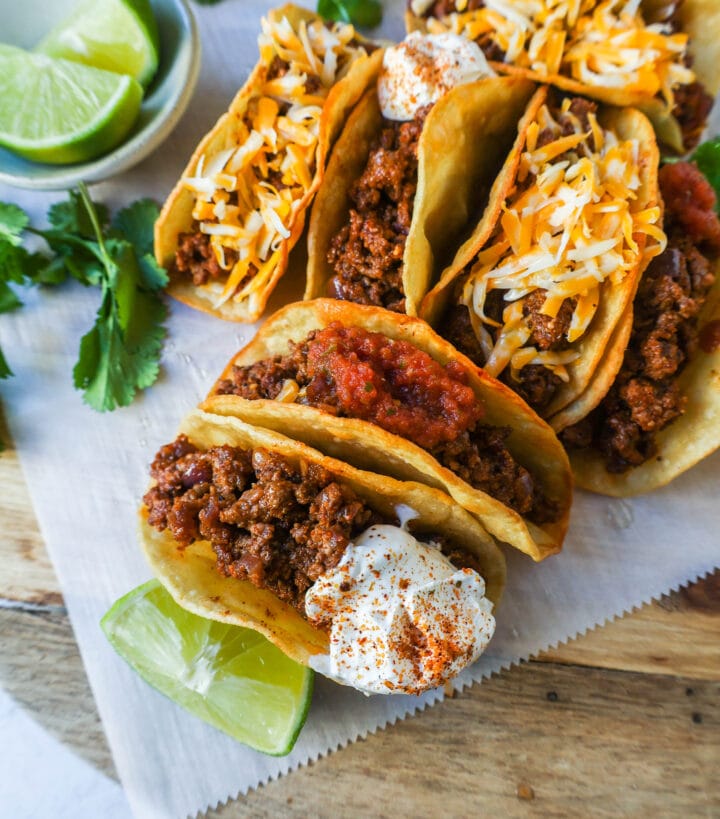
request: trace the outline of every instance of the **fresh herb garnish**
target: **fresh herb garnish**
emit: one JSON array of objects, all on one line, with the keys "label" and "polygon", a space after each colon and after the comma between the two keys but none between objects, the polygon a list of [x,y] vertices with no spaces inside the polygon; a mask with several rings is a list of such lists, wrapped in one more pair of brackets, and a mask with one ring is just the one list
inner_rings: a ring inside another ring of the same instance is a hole
[{"label": "fresh herb garnish", "polygon": [[382,6],[379,0],[318,0],[317,7],[318,14],[325,19],[354,24],[362,27],[371,28],[378,26],[382,19]]},{"label": "fresh herb garnish", "polygon": [[713,188],[717,196],[716,211],[720,212],[720,137],[717,137],[700,145],[691,157]]},{"label": "fresh herb garnish", "polygon": [[[0,279],[0,311],[18,307],[22,303],[7,285],[7,280],[20,284],[59,284],[70,276],[86,286],[98,286],[101,290],[101,302],[94,327],[81,339],[79,357],[73,373],[75,387],[84,391],[84,401],[99,412],[130,404],[137,391],[150,386],[158,377],[166,308],[158,293],[167,283],[167,276],[152,255],[152,226],[158,214],[157,204],[149,200],[140,200],[120,211],[111,223],[106,207],[94,204],[82,182],[78,190],[70,193],[69,200],[53,205],[48,212],[49,230],[38,230],[30,227],[27,215],[18,207],[0,203],[0,270],[5,280]],[[23,231],[42,237],[54,255],[31,254],[20,245]],[[0,352],[0,373],[11,374]]]}]

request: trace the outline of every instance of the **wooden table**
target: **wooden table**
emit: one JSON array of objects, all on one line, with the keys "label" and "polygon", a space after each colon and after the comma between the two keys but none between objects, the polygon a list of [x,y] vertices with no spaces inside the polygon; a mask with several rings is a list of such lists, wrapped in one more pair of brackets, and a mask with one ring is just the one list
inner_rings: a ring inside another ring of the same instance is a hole
[{"label": "wooden table", "polygon": [[[210,814],[214,817],[402,816],[597,817],[720,817],[720,571],[710,577],[484,683],[428,711],[306,767]],[[0,684],[44,727],[100,769],[115,777],[112,761],[86,679],[59,588],[36,525],[19,465],[11,444],[0,457],[3,535],[0,541]],[[0,438],[10,439],[0,420]]]}]

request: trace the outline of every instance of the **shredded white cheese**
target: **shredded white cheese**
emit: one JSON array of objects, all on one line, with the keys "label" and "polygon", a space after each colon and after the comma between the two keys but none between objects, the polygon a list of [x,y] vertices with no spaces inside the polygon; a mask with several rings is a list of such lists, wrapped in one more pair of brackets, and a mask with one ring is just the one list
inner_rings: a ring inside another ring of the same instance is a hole
[{"label": "shredded white cheese", "polygon": [[301,21],[295,29],[285,17],[279,21],[263,19],[259,45],[261,62],[268,69],[278,57],[288,68],[270,80],[265,76],[250,98],[244,118],[237,123],[236,146],[201,158],[194,175],[183,180],[184,185],[197,196],[192,214],[202,232],[210,236],[211,247],[220,266],[227,271],[227,279],[221,284],[216,280],[204,285],[217,307],[231,298],[236,301],[256,299],[268,281],[278,260],[282,242],[288,239],[301,201],[313,183],[324,102],[334,84],[343,76],[352,62],[367,51],[356,42],[353,25],[325,24],[319,19],[309,22]]},{"label": "shredded white cheese", "polygon": [[660,93],[672,108],[674,86],[694,82],[694,73],[684,65],[689,37],[683,33],[673,32],[669,24],[645,23],[639,0],[486,0],[483,8],[467,12],[465,0],[456,0],[457,11],[441,19],[429,18],[426,25],[431,33],[451,31],[477,41],[491,42],[504,53],[504,62],[535,71],[544,76],[563,75],[593,87],[619,88],[653,97]]},{"label": "shredded white cheese", "polygon": [[[523,311],[526,298],[538,289],[545,292],[541,313],[555,318],[566,299],[573,300],[573,314],[566,338],[571,346],[585,335],[599,304],[601,285],[619,285],[638,264],[642,255],[653,256],[663,251],[666,237],[659,226],[661,215],[658,206],[640,210],[635,202],[641,184],[638,172],[640,146],[636,140],[620,141],[612,131],[602,129],[591,111],[588,116],[590,128],[586,133],[579,118],[571,110],[571,99],[565,99],[558,113],[544,105],[529,128],[519,168],[516,188],[504,205],[502,218],[491,240],[479,254],[465,282],[461,299],[469,307],[474,329],[486,358],[485,369],[496,377],[510,365],[513,377],[528,364],[540,364],[568,381],[567,365],[579,355],[572,348],[562,351],[540,351],[527,344],[533,331]],[[500,323],[486,314],[488,293],[501,289],[505,305]],[[644,250],[637,244],[636,237],[645,234],[649,240]]]}]

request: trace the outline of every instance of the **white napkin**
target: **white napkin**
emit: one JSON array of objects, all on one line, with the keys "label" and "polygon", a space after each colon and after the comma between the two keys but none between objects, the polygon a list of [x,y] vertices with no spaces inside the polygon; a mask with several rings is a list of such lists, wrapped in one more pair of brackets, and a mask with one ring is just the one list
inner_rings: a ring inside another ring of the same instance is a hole
[{"label": "white napkin", "polygon": [[[318,678],[310,717],[293,754],[280,760],[255,753],[195,719],[151,689],[116,656],[103,637],[97,622],[114,600],[150,576],[136,542],[136,509],[147,480],[147,466],[157,448],[173,438],[180,419],[206,392],[230,356],[252,336],[255,328],[225,323],[173,303],[160,381],[129,408],[101,416],[85,406],[70,382],[80,337],[92,324],[99,294],[71,284],[54,291],[25,291],[23,310],[0,318],[0,342],[16,376],[0,385],[0,389],[41,530],[56,570],[118,771],[133,811],[140,817],[181,817],[211,807],[440,700],[438,691],[422,697],[366,697]],[[486,656],[456,682],[457,689],[628,611],[669,590],[707,573],[720,563],[716,487],[720,469],[718,454],[659,492],[627,503],[578,493],[564,553],[538,566],[515,552],[508,554],[509,584],[498,616],[499,628]],[[115,207],[144,195],[165,198],[198,140],[219,115],[255,61],[260,14],[272,4],[258,0],[226,0],[215,7],[196,7],[204,51],[202,75],[191,108],[167,143],[140,166],[111,183],[93,187],[93,197]],[[18,202],[40,225],[49,203],[61,197],[20,191],[0,186],[0,201]],[[385,1],[384,36],[402,37],[402,0]],[[290,298],[291,287],[274,300],[274,306]]]}]

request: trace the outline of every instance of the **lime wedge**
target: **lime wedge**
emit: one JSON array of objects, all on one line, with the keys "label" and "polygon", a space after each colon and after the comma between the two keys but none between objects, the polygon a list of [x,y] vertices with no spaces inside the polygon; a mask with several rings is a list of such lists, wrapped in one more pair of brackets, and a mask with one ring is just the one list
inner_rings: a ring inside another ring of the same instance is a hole
[{"label": "lime wedge", "polygon": [[157,72],[159,57],[158,28],[149,0],[85,0],[79,4],[70,17],[61,23],[40,42],[35,50],[50,56],[81,62],[87,65],[119,73],[129,74],[146,87]]},{"label": "lime wedge", "polygon": [[26,52],[20,49],[0,45],[0,145],[28,159],[55,164],[65,164],[85,161],[109,150],[124,138],[136,120],[142,100],[142,87],[131,77],[88,67],[82,64]]},{"label": "lime wedge", "polygon": [[156,579],[134,589],[116,602],[100,621],[103,631],[118,654],[151,685],[188,711],[248,746],[271,755],[284,755],[290,752],[305,721],[312,695],[313,672],[290,659],[264,637],[255,631],[202,618],[180,607]]}]

